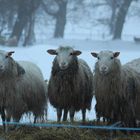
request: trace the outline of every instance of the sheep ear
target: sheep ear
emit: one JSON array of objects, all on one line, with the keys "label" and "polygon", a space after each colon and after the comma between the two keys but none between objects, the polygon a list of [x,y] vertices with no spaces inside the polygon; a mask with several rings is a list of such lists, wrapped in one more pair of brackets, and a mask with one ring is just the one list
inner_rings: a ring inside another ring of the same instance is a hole
[{"label": "sheep ear", "polygon": [[79,56],[82,52],[78,50],[74,50],[72,54],[73,55]]},{"label": "sheep ear", "polygon": [[91,53],[92,56],[97,58],[98,57],[98,53],[92,52]]},{"label": "sheep ear", "polygon": [[23,67],[21,67],[17,62],[17,68],[18,76],[25,74],[25,71]]},{"label": "sheep ear", "polygon": [[7,52],[6,57],[10,57],[13,53],[16,53],[13,51],[9,51],[11,52]]},{"label": "sheep ear", "polygon": [[115,52],[113,53],[114,57],[118,57],[120,53],[121,52]]},{"label": "sheep ear", "polygon": [[46,51],[48,52],[48,53],[52,55],[57,55],[57,54],[56,50],[50,49]]}]

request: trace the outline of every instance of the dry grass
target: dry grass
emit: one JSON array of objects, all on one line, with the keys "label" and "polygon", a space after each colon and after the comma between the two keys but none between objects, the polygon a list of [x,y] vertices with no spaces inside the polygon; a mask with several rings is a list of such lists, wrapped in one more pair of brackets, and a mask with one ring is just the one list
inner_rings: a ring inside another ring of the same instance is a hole
[{"label": "dry grass", "polygon": [[5,134],[2,129],[1,127],[0,130],[0,137],[4,138],[4,140],[111,140],[140,140],[140,133],[131,134],[127,134],[127,135],[119,131],[115,134],[108,131],[98,130],[85,129],[69,128],[41,128],[25,126],[21,126],[23,127],[19,127],[17,130],[9,131],[9,132]]}]

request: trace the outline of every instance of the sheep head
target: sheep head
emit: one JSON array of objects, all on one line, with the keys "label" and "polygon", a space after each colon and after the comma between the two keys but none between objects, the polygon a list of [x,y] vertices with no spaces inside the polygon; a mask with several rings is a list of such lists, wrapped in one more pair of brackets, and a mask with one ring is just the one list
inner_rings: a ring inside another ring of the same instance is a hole
[{"label": "sheep head", "polygon": [[96,57],[98,59],[96,65],[97,63],[98,72],[99,70],[100,74],[105,75],[111,73],[111,70],[112,72],[115,66],[113,65],[116,65],[116,60],[118,59],[115,59],[119,56],[120,52],[105,51],[102,51],[98,53],[93,52],[91,53],[93,57]]},{"label": "sheep head", "polygon": [[10,76],[8,75],[13,76],[17,75],[15,76],[19,75],[18,76],[25,73],[24,69],[15,61],[14,60],[12,57],[12,53],[13,55],[14,51],[7,52],[0,50],[0,74],[1,78],[3,76],[7,76],[5,75]]},{"label": "sheep head", "polygon": [[58,49],[54,50],[51,49],[47,50],[48,53],[52,55],[56,55],[56,59],[61,70],[66,70],[72,62],[74,58],[81,54],[82,53],[78,50],[74,50],[73,48],[66,46],[60,46]]}]

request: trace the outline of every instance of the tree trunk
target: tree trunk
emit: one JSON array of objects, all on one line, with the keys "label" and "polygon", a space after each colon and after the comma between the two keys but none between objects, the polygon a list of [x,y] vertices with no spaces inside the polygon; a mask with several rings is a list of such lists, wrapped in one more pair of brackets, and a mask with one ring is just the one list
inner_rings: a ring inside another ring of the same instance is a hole
[{"label": "tree trunk", "polygon": [[35,35],[34,31],[35,19],[35,15],[31,15],[33,16],[31,17],[29,22],[27,26],[27,30],[25,32],[25,39],[23,45],[23,46],[32,45],[33,45],[33,44],[35,41]]},{"label": "tree trunk", "polygon": [[22,34],[22,32],[27,22],[29,17],[28,18],[27,4],[26,0],[22,0],[24,1],[20,1],[19,4],[17,13],[18,15],[17,14],[17,19],[14,26],[11,36],[11,38],[15,36],[17,37],[17,41],[19,41]]},{"label": "tree trunk", "polygon": [[129,8],[132,1],[133,0],[123,0],[122,3],[118,9],[118,13],[117,13],[114,25],[114,28],[113,39],[121,39],[122,29],[123,31],[123,24],[124,26],[126,16]]},{"label": "tree trunk", "polygon": [[62,0],[58,0],[58,2],[57,2],[59,6],[59,10],[56,15],[55,17],[56,19],[56,23],[55,27],[54,38],[63,38],[64,34],[65,27],[66,21],[66,13],[67,5],[67,1]]},{"label": "tree trunk", "polygon": [[114,32],[114,24],[115,20],[114,22],[116,15],[117,4],[116,0],[113,1],[111,0],[110,5],[112,11],[110,20],[109,24],[110,28],[110,34],[112,35]]},{"label": "tree trunk", "polygon": [[42,0],[20,0],[19,3],[17,15],[17,19],[14,26],[11,36],[12,37],[16,36],[17,37],[17,41],[18,43],[20,39],[23,31],[24,29],[27,25],[28,22],[29,24],[30,18],[31,20],[33,14],[38,7],[41,1]]},{"label": "tree trunk", "polygon": [[11,10],[10,11],[8,15],[8,30],[11,31],[13,27],[14,23],[13,25],[14,21],[14,13],[13,9]]},{"label": "tree trunk", "polygon": [[114,22],[115,14],[115,10],[113,10],[112,13],[110,21],[110,34],[113,34],[114,30]]}]

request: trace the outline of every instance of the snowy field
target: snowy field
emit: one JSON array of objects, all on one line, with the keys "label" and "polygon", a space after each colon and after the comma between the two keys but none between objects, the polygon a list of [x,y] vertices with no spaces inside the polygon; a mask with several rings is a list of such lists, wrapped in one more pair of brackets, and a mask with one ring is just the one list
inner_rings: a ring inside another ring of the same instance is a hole
[{"label": "snowy field", "polygon": [[[120,51],[120,55],[119,57],[122,63],[123,64],[132,60],[140,57],[140,44],[132,42],[116,40],[117,41],[102,41],[82,40],[77,40],[49,39],[51,40],[46,40],[46,43],[40,44],[42,43],[37,44],[34,46],[29,46],[25,48],[21,47],[15,48],[17,47],[6,47],[0,46],[1,51],[2,50],[11,51],[15,51],[14,55],[13,53],[13,58],[16,60],[27,60],[33,62],[39,66],[42,71],[43,75],[44,75],[44,79],[49,79],[52,65],[52,63],[54,56],[47,54],[46,50],[49,49],[56,48],[60,45],[67,45],[72,46],[72,47],[81,51],[82,51],[82,53],[79,57],[84,59],[89,65],[93,72],[95,61],[96,63],[96,59],[92,57],[90,53],[93,51],[100,52],[98,51],[105,50]],[[48,120],[56,120],[56,112],[54,108],[49,105],[48,112]],[[92,106],[92,108],[90,112],[87,112],[87,119],[91,120],[96,118],[95,115],[94,107],[95,105],[95,99],[93,99]],[[81,112],[77,112],[74,119],[79,120],[81,119]],[[25,119],[22,121],[26,121],[27,123],[27,118],[23,118]]]}]

